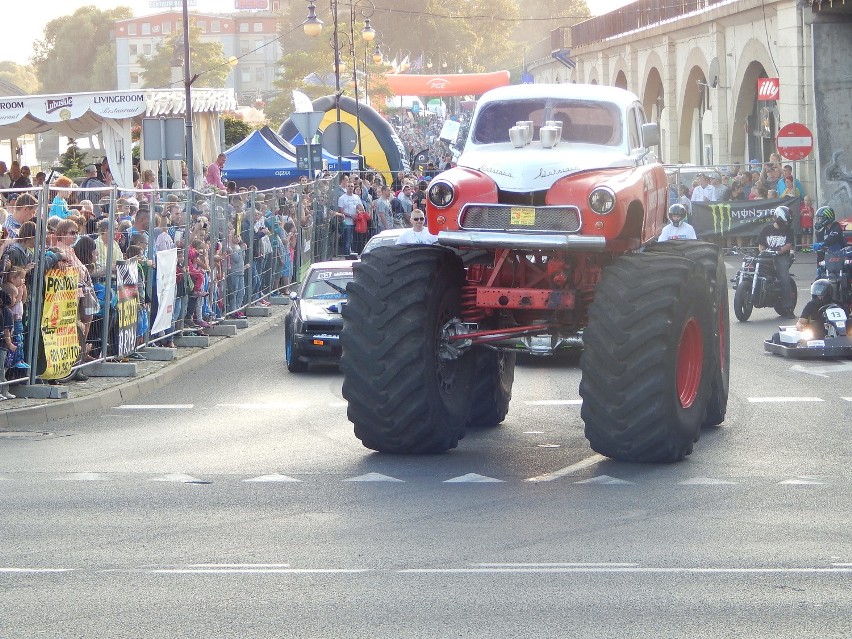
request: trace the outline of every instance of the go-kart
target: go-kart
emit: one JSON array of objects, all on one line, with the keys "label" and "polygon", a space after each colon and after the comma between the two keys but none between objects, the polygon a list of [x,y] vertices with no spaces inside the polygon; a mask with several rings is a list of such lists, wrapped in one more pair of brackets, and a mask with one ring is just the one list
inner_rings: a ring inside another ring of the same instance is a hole
[{"label": "go-kart", "polygon": [[764,341],[764,350],[773,354],[795,359],[852,357],[852,337],[847,330],[847,313],[843,308],[835,304],[829,304],[819,309],[823,319],[822,326],[812,320],[810,327],[798,331],[796,326],[779,326],[779,330],[771,338]]}]

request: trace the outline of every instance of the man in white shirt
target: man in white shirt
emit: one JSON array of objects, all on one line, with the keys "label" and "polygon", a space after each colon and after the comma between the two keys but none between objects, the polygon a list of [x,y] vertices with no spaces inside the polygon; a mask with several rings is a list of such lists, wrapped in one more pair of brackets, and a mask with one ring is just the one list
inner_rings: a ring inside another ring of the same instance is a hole
[{"label": "man in white shirt", "polygon": [[668,215],[670,222],[663,228],[661,234],[657,240],[661,242],[669,240],[696,240],[697,237],[693,227],[685,221],[687,216],[686,208],[680,204],[674,204],[669,208]]},{"label": "man in white shirt", "polygon": [[354,232],[355,217],[358,205],[364,206],[360,196],[354,194],[354,186],[351,181],[346,184],[346,193],[340,196],[338,200],[338,217],[342,217],[343,255],[349,255],[351,251]]},{"label": "man in white shirt", "polygon": [[397,239],[395,243],[398,245],[403,244],[434,244],[438,241],[438,237],[430,233],[425,227],[425,216],[424,212],[418,209],[413,209],[411,213],[411,219],[413,227],[403,232]]},{"label": "man in white shirt", "polygon": [[691,197],[691,202],[696,202],[711,201],[715,195],[715,191],[709,184],[707,176],[703,173],[699,173],[697,177],[698,181],[698,185],[693,190]]}]

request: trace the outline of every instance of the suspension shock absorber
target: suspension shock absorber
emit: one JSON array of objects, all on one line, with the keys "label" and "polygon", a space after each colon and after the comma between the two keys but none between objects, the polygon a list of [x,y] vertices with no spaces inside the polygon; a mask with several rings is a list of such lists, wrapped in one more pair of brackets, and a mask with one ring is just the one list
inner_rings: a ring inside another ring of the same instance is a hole
[{"label": "suspension shock absorber", "polygon": [[462,321],[470,323],[479,323],[485,318],[486,314],[485,309],[476,305],[477,289],[478,287],[474,285],[466,285],[461,288],[461,297],[460,314]]}]

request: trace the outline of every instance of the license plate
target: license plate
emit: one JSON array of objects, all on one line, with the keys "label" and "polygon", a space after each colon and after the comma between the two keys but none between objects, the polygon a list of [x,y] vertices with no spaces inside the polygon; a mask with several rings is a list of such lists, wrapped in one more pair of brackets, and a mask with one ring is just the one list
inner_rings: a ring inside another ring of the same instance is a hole
[{"label": "license plate", "polygon": [[313,340],[313,344],[319,346],[323,346],[325,342],[323,340],[315,339]]},{"label": "license plate", "polygon": [[535,223],[535,208],[527,207],[512,207],[510,211],[510,224],[516,226],[533,226]]}]

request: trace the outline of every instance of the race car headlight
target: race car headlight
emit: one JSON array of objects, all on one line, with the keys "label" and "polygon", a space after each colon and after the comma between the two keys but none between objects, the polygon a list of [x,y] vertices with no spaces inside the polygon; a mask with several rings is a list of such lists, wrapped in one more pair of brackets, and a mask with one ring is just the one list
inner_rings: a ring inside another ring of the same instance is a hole
[{"label": "race car headlight", "polygon": [[614,192],[610,189],[605,187],[598,187],[589,195],[589,207],[596,213],[602,215],[606,215],[612,212],[615,206],[616,200]]},{"label": "race car headlight", "polygon": [[431,204],[438,208],[445,208],[451,205],[455,196],[454,188],[450,183],[443,181],[435,181],[430,186],[428,192],[428,198]]}]

